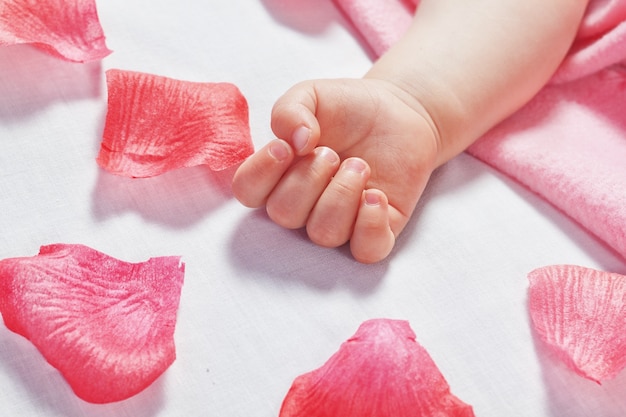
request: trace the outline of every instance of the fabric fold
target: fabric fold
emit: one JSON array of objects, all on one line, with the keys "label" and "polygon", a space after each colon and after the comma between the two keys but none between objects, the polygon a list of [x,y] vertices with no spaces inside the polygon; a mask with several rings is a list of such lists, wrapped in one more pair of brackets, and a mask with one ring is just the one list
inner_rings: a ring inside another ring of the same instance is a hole
[{"label": "fabric fold", "polygon": [[[626,64],[626,0],[591,0],[571,49],[548,85],[524,107],[480,138],[467,152],[527,187],[562,211],[603,241],[626,260]],[[406,0],[333,0],[345,14],[377,57],[381,55],[403,35],[410,23],[418,1]]]}]

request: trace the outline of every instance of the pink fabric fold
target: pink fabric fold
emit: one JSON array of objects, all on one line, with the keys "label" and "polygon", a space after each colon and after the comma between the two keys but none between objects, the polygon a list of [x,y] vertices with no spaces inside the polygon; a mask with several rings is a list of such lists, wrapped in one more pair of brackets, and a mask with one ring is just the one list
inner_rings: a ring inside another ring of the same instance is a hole
[{"label": "pink fabric fold", "polygon": [[568,55],[553,78],[552,82],[566,82],[592,74],[614,64],[626,61],[626,0],[592,0],[589,5],[584,19],[581,24],[575,41]]},{"label": "pink fabric fold", "polygon": [[[588,8],[572,48],[549,84],[534,99],[512,116],[498,125],[468,149],[468,153],[521,183],[557,207],[603,241],[626,260],[626,64],[626,0],[592,0]],[[408,0],[334,0],[357,30],[376,56],[381,55],[403,35],[410,23],[418,1]]]},{"label": "pink fabric fold", "polygon": [[413,14],[416,8],[417,1],[407,0],[335,0],[335,2],[357,29],[364,38],[376,57],[382,55],[391,45],[397,41],[408,28],[411,22]]}]

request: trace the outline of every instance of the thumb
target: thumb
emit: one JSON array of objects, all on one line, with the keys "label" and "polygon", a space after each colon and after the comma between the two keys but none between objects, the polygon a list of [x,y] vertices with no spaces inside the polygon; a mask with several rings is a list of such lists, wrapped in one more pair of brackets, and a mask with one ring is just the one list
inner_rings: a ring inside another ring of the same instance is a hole
[{"label": "thumb", "polygon": [[277,137],[286,141],[292,146],[296,154],[301,155],[309,153],[317,146],[320,135],[320,126],[316,116],[316,111],[318,104],[318,99],[315,86],[315,81],[307,81],[296,84],[292,87],[276,101],[272,109],[271,118],[271,126],[272,130]]}]

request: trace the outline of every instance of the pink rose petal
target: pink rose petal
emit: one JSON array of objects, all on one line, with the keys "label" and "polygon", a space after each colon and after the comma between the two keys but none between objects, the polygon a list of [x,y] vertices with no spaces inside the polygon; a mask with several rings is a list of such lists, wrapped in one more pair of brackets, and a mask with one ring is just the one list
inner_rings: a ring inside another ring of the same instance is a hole
[{"label": "pink rose petal", "polygon": [[538,334],[559,356],[573,370],[584,377],[598,382],[615,377],[626,365],[626,276],[572,265],[556,265],[540,268],[530,272],[528,276],[530,282],[529,295],[529,305],[532,321]]},{"label": "pink rose petal", "polygon": [[474,416],[472,408],[451,394],[448,384],[427,352],[418,342],[407,321],[376,319],[364,322],[353,337],[344,343],[340,348],[321,368],[297,377],[283,402],[279,417],[377,417]]},{"label": "pink rose petal", "polygon": [[49,53],[59,56],[69,61],[84,62],[102,59],[112,52],[105,45],[105,37],[97,15],[95,0],[1,0],[0,5],[0,45],[33,44]]},{"label": "pink rose petal", "polygon": [[97,158],[98,164],[111,173],[132,177],[146,177],[155,176],[177,168],[205,165],[215,171],[226,169],[241,162],[254,151],[248,121],[248,106],[244,97],[235,85],[228,83],[205,83],[182,81],[150,74],[119,70],[108,70],[106,74],[108,89],[108,109],[100,152]]},{"label": "pink rose petal", "polygon": [[120,261],[83,245],[56,244],[42,247],[38,256],[0,260],[0,311],[8,328],[30,340],[52,366],[58,369],[78,396],[88,402],[104,403],[122,400],[134,395],[146,388],[164,372],[175,359],[174,330],[184,274],[184,264],[175,256],[154,258],[142,263],[129,263]]}]

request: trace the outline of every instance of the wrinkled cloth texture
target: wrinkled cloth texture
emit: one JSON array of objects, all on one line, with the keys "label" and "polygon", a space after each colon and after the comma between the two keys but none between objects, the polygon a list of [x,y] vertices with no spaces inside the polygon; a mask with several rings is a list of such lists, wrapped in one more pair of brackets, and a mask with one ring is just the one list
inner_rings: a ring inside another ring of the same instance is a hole
[{"label": "wrinkled cloth texture", "polygon": [[[570,51],[548,84],[524,107],[480,138],[467,152],[524,185],[554,205],[607,244],[626,259],[626,0],[591,0]],[[414,12],[419,5],[419,0],[333,0],[353,24],[375,57],[380,56],[401,37],[409,26]]]}]

